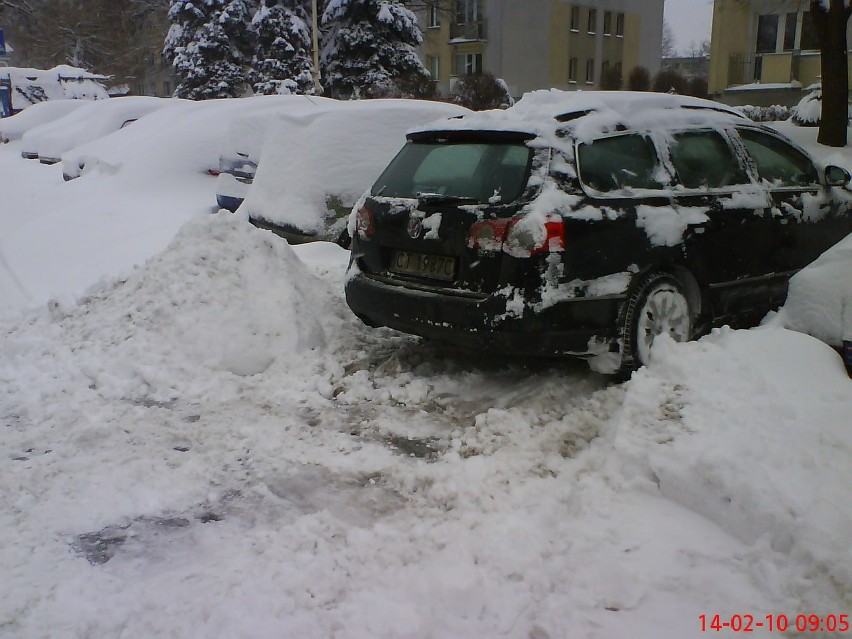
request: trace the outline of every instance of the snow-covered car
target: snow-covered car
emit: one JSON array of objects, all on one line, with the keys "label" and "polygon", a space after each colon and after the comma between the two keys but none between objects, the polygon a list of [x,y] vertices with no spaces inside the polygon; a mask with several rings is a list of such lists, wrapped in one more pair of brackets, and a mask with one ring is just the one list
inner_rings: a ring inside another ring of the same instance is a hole
[{"label": "snow-covered car", "polygon": [[278,96],[254,96],[249,98],[195,101],[169,99],[169,105],[142,118],[138,122],[65,153],[62,158],[63,174],[66,180],[89,174],[114,174],[125,169],[147,174],[158,175],[164,172],[174,175],[201,174],[209,181],[210,176],[218,173],[219,154],[222,142],[222,135],[234,120],[256,110],[261,110],[276,102]]},{"label": "snow-covered car", "polygon": [[173,103],[174,99],[143,96],[123,97],[91,102],[56,121],[28,132],[22,137],[22,156],[29,159],[38,158],[43,164],[53,164],[59,162],[63,153],[80,145],[104,136],[121,128],[156,110]]},{"label": "snow-covered car", "polygon": [[314,115],[338,106],[341,102],[327,98],[297,95],[280,95],[266,101],[260,109],[235,119],[227,129],[220,152],[216,190],[216,197],[218,206],[233,212],[241,205],[254,178],[261,150],[270,128],[284,129],[288,127],[294,129],[307,124]]},{"label": "snow-covered car", "polygon": [[0,119],[0,143],[6,143],[19,139],[30,130],[62,118],[77,109],[89,103],[88,101],[72,99],[52,100],[35,104],[11,117]]},{"label": "snow-covered car", "polygon": [[407,144],[378,179],[352,221],[352,260],[345,290],[349,307],[369,326],[383,326],[472,347],[526,355],[586,357],[597,371],[623,375],[648,362],[655,337],[664,334],[683,342],[723,324],[751,326],[784,302],[790,277],[852,231],[847,170],[836,166],[819,167],[803,150],[771,128],[750,121],[731,108],[709,101],[661,94],[532,92],[507,111],[480,113],[409,133]]},{"label": "snow-covered car", "polygon": [[240,208],[256,226],[271,230],[294,243],[319,239],[348,242],[346,219],[356,201],[370,186],[404,141],[406,130],[437,120],[471,114],[469,110],[456,105],[419,100],[384,99],[340,102],[337,107],[315,115],[298,128],[287,121],[269,129],[252,186]]}]

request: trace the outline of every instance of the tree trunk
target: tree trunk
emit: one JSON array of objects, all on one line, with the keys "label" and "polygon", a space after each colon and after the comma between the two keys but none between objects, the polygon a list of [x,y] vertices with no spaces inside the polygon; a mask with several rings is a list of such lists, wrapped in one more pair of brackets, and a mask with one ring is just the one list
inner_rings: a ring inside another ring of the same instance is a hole
[{"label": "tree trunk", "polygon": [[826,146],[843,147],[847,142],[848,98],[848,64],[846,35],[847,23],[850,13],[843,0],[831,0],[828,12],[819,0],[811,0],[811,11],[814,22],[819,34],[821,59],[822,87],[822,102],[821,117],[817,142]]}]

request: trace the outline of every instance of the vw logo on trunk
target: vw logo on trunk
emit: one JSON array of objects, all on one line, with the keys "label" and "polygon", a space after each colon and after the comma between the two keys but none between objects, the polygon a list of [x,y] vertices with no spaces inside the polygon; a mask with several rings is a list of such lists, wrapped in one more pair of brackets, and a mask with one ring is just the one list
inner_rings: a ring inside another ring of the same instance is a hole
[{"label": "vw logo on trunk", "polygon": [[423,223],[422,219],[416,216],[411,216],[408,221],[407,230],[409,237],[413,239],[418,239],[421,235],[423,231]]}]

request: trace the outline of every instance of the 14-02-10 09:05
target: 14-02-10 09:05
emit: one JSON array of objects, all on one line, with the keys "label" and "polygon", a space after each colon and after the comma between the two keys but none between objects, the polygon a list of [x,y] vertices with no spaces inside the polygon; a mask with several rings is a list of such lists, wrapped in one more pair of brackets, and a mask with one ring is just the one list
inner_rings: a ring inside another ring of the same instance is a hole
[{"label": "14-02-10 09:05", "polygon": [[760,616],[748,614],[736,614],[725,616],[718,614],[711,615],[701,614],[699,618],[701,632],[720,632],[724,631],[749,633],[759,630],[785,632],[794,630],[800,633],[828,632],[835,633],[845,633],[850,630],[849,614],[801,614],[793,615],[779,614]]}]

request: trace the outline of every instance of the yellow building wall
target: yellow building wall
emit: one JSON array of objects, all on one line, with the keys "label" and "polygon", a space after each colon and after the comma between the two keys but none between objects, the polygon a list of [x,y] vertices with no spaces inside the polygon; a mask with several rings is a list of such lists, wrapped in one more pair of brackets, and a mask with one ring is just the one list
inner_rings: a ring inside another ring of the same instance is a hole
[{"label": "yellow building wall", "polygon": [[740,0],[715,0],[712,20],[710,65],[708,81],[709,94],[720,93],[733,83],[738,84],[748,82],[748,78],[731,77],[731,72],[737,68],[731,64],[732,56],[740,56],[744,59],[749,53],[749,4]]},{"label": "yellow building wall", "polygon": [[761,78],[761,83],[787,83],[791,81],[792,61],[792,54],[788,53],[783,53],[779,54],[764,54],[762,59]]},{"label": "yellow building wall", "polygon": [[450,16],[441,16],[441,27],[429,27],[424,30],[424,53],[427,60],[428,57],[435,56],[439,58],[439,76],[438,80],[441,86],[447,86],[452,70],[453,59],[452,58],[452,49],[446,44],[449,40],[450,28],[449,24]]},{"label": "yellow building wall", "polygon": [[821,71],[821,56],[817,55],[804,55],[800,58],[799,67],[799,80],[802,84],[803,88],[820,81]]},{"label": "yellow building wall", "polygon": [[639,63],[640,42],[640,38],[642,23],[641,15],[632,13],[630,14],[625,14],[625,19],[623,45],[622,53],[623,59],[623,77],[625,84],[630,73]]},{"label": "yellow building wall", "polygon": [[548,63],[550,84],[554,87],[566,87],[568,83],[568,74],[569,60],[572,56],[572,46],[575,34],[570,32],[570,23],[571,5],[567,3],[552,3],[551,8],[549,34],[549,58]]}]

